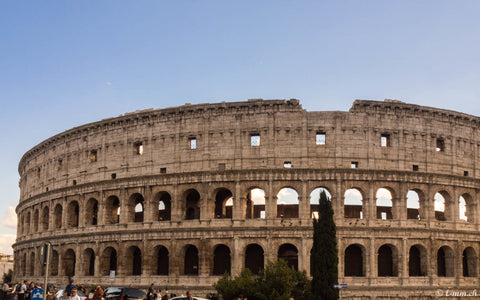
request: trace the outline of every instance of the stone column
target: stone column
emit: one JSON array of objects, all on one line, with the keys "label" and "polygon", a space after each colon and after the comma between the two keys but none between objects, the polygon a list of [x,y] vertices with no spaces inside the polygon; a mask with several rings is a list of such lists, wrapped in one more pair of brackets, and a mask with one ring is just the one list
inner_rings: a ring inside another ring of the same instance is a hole
[{"label": "stone column", "polygon": [[146,187],[142,187],[144,199],[144,223],[150,223],[154,221],[155,221],[154,216],[154,211],[158,211],[158,207],[155,207],[155,205],[153,201],[152,189],[151,185]]},{"label": "stone column", "polygon": [[184,216],[182,209],[182,202],[181,195],[179,195],[178,187],[179,186],[175,184],[173,187],[173,193],[171,201],[171,220],[174,221],[179,221],[183,220]]},{"label": "stone column", "polygon": [[399,268],[400,272],[399,277],[402,278],[408,278],[409,274],[408,266],[409,264],[409,250],[407,247],[407,239],[403,237],[402,242],[402,247],[399,252],[403,254],[399,258],[399,264],[401,268]]},{"label": "stone column", "polygon": [[366,263],[367,263],[368,269],[366,273],[367,276],[371,278],[376,277],[377,277],[378,274],[377,269],[377,263],[375,247],[375,239],[372,237],[370,237],[369,242],[369,248],[368,253],[364,256],[369,258]]},{"label": "stone column", "polygon": [[364,203],[364,208],[366,205],[366,210],[364,218],[368,220],[375,220],[376,218],[376,200],[374,186],[373,182],[369,182],[369,186],[368,190],[367,199],[364,199],[365,205]]},{"label": "stone column", "polygon": [[244,205],[245,201],[246,201],[242,194],[240,182],[239,184],[238,180],[235,184],[235,194],[233,195],[233,199],[232,216],[233,220],[238,220],[245,219],[245,216],[244,211],[245,213]]},{"label": "stone column", "polygon": [[67,198],[65,197],[63,197],[62,202],[62,213],[61,228],[63,229],[67,228],[67,217],[68,211],[67,202]]},{"label": "stone column", "polygon": [[240,248],[240,243],[239,239],[236,235],[233,239],[233,249],[232,262],[231,266],[232,266],[231,272],[232,276],[235,276],[239,275],[243,267],[243,257],[244,259],[242,252]]},{"label": "stone column", "polygon": [[306,182],[302,182],[302,188],[301,195],[299,195],[299,219],[307,220],[311,218],[310,213],[310,198],[307,191],[307,186]]},{"label": "stone column", "polygon": [[[85,220],[86,220],[90,219],[85,215],[88,213],[86,207],[85,199],[85,195],[86,194],[82,193],[79,198],[78,204],[79,206],[78,225],[78,227],[85,227]],[[90,215],[89,217],[91,218],[92,216]]]},{"label": "stone column", "polygon": [[104,192],[102,189],[99,193],[98,202],[97,222],[97,225],[105,225],[105,205],[106,199],[104,199]]},{"label": "stone column", "polygon": [[120,209],[120,215],[119,222],[120,224],[124,224],[128,223],[129,219],[128,218],[129,209],[128,208],[128,198],[127,200],[128,195],[127,191],[125,188],[121,188],[120,191],[119,195]]}]

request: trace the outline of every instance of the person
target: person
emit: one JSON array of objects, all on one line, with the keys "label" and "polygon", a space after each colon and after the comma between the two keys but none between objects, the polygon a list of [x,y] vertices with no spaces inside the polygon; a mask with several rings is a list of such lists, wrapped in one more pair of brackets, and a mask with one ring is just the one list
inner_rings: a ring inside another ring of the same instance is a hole
[{"label": "person", "polygon": [[71,293],[74,288],[76,288],[73,283],[74,283],[74,280],[72,279],[70,279],[70,283],[66,286],[65,291],[65,295],[66,293],[69,297]]},{"label": "person", "polygon": [[80,285],[81,286],[77,288],[77,290],[84,294],[86,294],[86,290],[83,283]]},{"label": "person", "polygon": [[24,283],[21,284],[19,289],[18,290],[17,295],[18,293],[18,300],[25,300],[25,295],[27,288],[27,282],[25,279]]},{"label": "person", "polygon": [[152,283],[148,289],[147,295],[146,299],[149,300],[154,300],[155,298],[154,284]]},{"label": "person", "polygon": [[101,286],[97,286],[94,292],[92,300],[101,300],[103,296],[103,292]]},{"label": "person", "polygon": [[192,293],[191,291],[187,291],[186,294],[185,300],[193,300]]},{"label": "person", "polygon": [[9,291],[9,286],[7,282],[8,281],[4,281],[4,283],[2,287],[2,300],[6,300],[8,291]]},{"label": "person", "polygon": [[80,300],[82,299],[78,296],[77,292],[77,288],[73,287],[75,288],[72,288],[71,293],[71,297],[70,295],[69,300]]}]

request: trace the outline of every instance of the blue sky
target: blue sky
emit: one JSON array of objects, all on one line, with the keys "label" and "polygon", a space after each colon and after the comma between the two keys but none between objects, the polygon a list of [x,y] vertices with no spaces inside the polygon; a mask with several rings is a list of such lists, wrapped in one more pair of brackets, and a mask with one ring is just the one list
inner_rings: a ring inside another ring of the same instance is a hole
[{"label": "blue sky", "polygon": [[249,98],[280,99],[298,98],[307,110],[348,110],[355,99],[398,99],[406,102],[455,110],[480,116],[480,23],[478,19],[480,1],[371,1],[367,0],[343,1],[83,1],[47,1],[1,1],[0,9],[0,121],[3,146],[0,150],[0,187],[2,191],[0,217],[0,252],[12,251],[5,244],[13,238],[15,231],[8,220],[8,210],[17,204],[19,195],[17,165],[22,155],[33,146],[52,135],[82,124],[140,109],[169,107],[190,103],[245,100]]}]

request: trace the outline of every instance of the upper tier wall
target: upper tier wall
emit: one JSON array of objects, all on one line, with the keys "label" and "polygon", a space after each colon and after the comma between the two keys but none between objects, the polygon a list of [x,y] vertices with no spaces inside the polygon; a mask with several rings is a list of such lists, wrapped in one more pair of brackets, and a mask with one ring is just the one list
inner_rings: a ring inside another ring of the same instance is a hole
[{"label": "upper tier wall", "polygon": [[[296,100],[254,100],[244,102],[190,105],[156,110],[148,110],[126,114],[122,116],[80,126],[51,137],[26,153],[19,164],[21,201],[47,191],[95,181],[155,174],[218,170],[283,168],[285,162],[290,162],[293,168],[348,168],[355,162],[360,169],[407,171],[415,171],[477,178],[479,169],[480,141],[478,134],[480,118],[451,111],[403,103],[398,101],[374,101],[356,100],[349,112],[306,112]],[[316,135],[320,132],[325,133],[325,144],[316,144]],[[260,135],[260,146],[251,146],[251,135]],[[196,149],[190,149],[190,139],[196,140]],[[383,148],[381,143],[382,135],[388,144]],[[439,140],[443,145],[442,151],[437,151]],[[138,155],[139,145],[143,146],[143,153]]]}]

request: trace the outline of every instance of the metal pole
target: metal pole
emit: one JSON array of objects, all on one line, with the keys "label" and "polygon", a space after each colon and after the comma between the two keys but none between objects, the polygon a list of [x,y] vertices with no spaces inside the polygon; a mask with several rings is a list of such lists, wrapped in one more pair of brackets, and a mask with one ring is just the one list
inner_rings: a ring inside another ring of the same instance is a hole
[{"label": "metal pole", "polygon": [[47,299],[47,295],[48,285],[47,287],[48,281],[49,261],[50,257],[50,252],[51,244],[49,241],[47,245],[46,257],[45,274],[44,288],[43,299],[45,300]]}]

